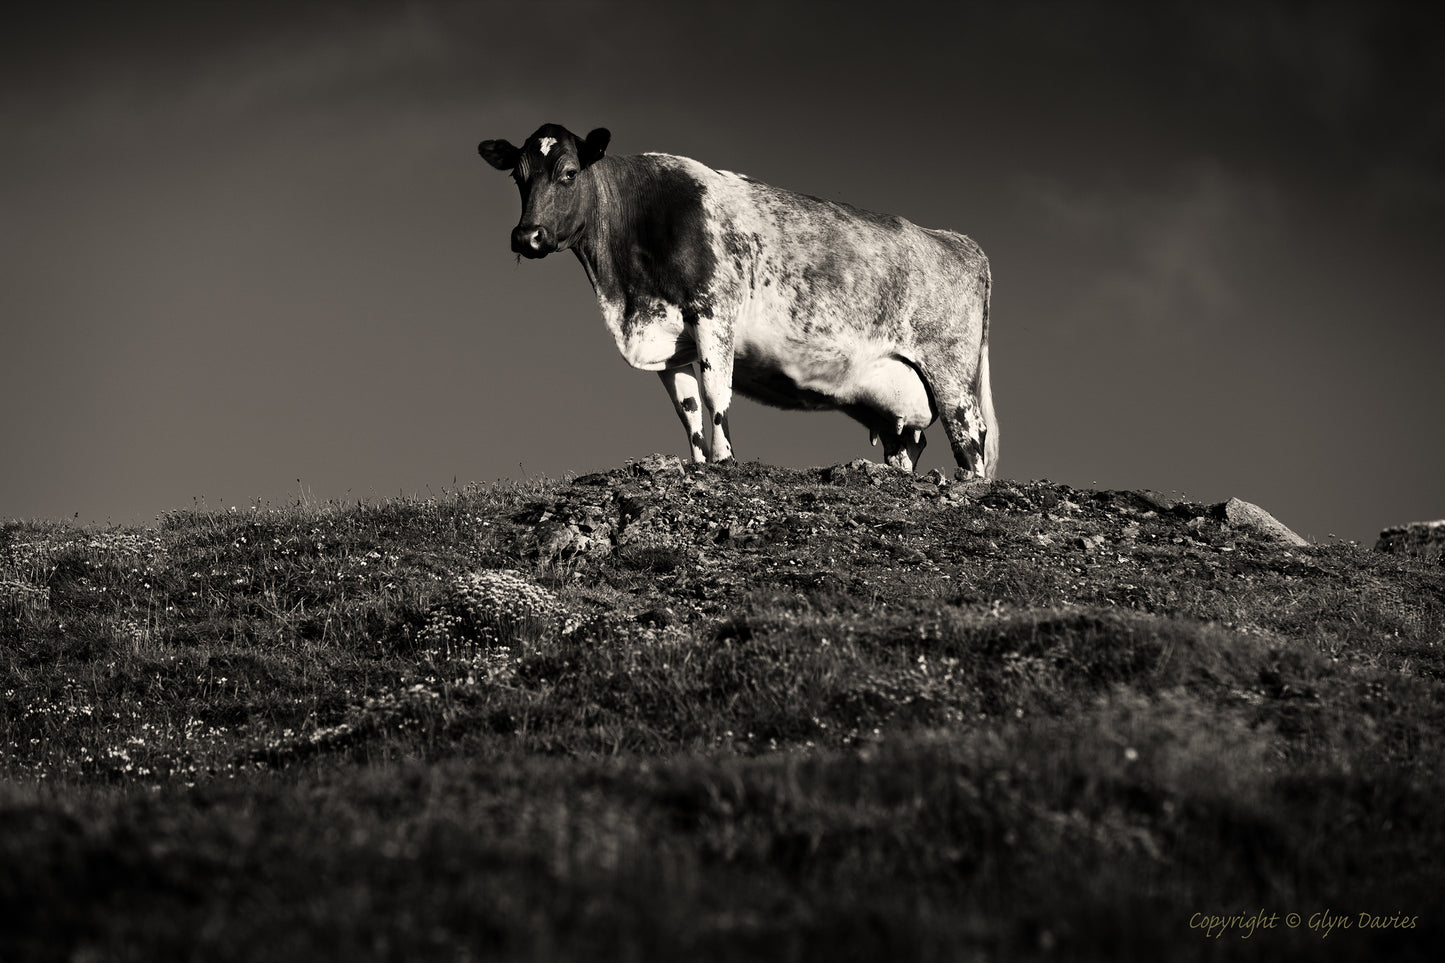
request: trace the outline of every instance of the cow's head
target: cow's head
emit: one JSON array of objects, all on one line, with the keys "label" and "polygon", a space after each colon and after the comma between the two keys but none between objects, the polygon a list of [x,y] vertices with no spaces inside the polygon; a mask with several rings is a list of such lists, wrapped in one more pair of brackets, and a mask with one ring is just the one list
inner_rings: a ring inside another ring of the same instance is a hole
[{"label": "cow's head", "polygon": [[530,258],[537,258],[571,247],[586,226],[585,211],[582,203],[584,172],[603,156],[610,139],[610,132],[603,128],[594,129],[582,140],[560,125],[542,125],[519,149],[506,140],[486,140],[479,145],[479,154],[497,169],[511,172],[521,193],[523,208],[521,220],[512,233],[512,251]]}]

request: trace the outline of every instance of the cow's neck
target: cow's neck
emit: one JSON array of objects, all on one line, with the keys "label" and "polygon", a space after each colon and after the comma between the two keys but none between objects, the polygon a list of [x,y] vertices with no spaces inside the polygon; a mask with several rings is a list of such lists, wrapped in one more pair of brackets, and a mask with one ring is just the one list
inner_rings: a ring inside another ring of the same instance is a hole
[{"label": "cow's neck", "polygon": [[656,154],[603,158],[589,168],[585,188],[586,226],[574,248],[594,287],[605,316],[619,311],[625,316],[638,307],[656,311],[661,304],[676,307],[687,318],[705,310],[711,296],[709,288],[716,260],[709,238],[703,206],[704,187],[695,174],[682,168],[678,159]]},{"label": "cow's neck", "polygon": [[622,277],[626,267],[619,265],[614,233],[622,229],[618,216],[629,186],[626,182],[633,179],[623,164],[612,158],[602,158],[588,169],[588,176],[579,187],[588,192],[584,197],[585,225],[572,250],[580,262],[605,310],[609,304],[620,304],[624,297]]}]

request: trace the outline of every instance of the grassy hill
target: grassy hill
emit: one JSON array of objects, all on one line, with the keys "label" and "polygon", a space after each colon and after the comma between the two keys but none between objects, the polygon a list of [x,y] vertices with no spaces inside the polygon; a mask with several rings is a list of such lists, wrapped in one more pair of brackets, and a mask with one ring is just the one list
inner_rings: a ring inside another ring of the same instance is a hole
[{"label": "grassy hill", "polygon": [[1220,509],[1143,493],[1080,490],[1046,483],[943,484],[860,463],[804,472],[750,465],[700,469],[657,457],[575,480],[465,488],[433,499],[168,513],[149,529],[84,529],[56,523],[7,523],[0,537],[0,960],[622,959],[1430,959],[1445,936],[1445,569],[1344,545],[1289,547],[1224,523]]}]

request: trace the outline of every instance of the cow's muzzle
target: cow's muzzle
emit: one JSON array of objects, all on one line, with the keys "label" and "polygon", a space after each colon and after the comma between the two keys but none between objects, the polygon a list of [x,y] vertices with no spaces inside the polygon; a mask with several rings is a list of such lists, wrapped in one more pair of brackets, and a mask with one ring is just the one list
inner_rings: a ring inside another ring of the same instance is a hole
[{"label": "cow's muzzle", "polygon": [[512,233],[511,245],[513,252],[529,258],[541,258],[555,251],[557,247],[555,239],[551,231],[539,225],[529,225],[523,224],[517,226]]}]

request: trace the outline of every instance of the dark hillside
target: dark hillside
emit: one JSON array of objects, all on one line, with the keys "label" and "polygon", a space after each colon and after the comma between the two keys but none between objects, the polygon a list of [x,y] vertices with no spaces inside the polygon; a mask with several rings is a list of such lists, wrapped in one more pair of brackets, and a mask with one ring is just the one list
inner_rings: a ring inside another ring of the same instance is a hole
[{"label": "dark hillside", "polygon": [[0,959],[201,959],[1428,959],[1445,937],[1445,644],[1445,568],[1354,545],[1293,545],[1243,521],[1236,505],[1204,506],[1151,493],[1078,490],[1045,482],[950,483],[862,463],[801,472],[750,465],[701,469],[659,457],[570,481],[469,488],[433,499],[169,513],[152,529],[82,529],[45,522],[0,527]]}]

